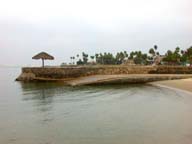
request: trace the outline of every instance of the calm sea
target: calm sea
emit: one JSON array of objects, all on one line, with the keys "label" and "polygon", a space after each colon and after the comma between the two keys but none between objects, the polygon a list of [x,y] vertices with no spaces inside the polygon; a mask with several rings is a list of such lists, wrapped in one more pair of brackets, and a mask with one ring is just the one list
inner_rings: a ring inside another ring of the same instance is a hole
[{"label": "calm sea", "polygon": [[14,68],[0,68],[0,144],[192,144],[192,95],[178,91],[147,85],[140,85],[102,86],[65,87],[62,83],[25,83],[15,82],[14,79],[20,74],[20,69]]}]

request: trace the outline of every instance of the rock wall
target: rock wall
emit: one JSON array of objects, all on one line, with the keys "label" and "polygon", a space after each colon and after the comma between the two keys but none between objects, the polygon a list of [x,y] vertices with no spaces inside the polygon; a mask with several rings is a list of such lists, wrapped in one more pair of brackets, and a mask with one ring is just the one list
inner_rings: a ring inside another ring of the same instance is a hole
[{"label": "rock wall", "polygon": [[61,67],[56,68],[52,67],[50,68],[30,67],[26,67],[22,68],[22,73],[31,73],[35,74],[36,77],[51,78],[70,78],[92,75],[104,75],[123,74],[145,74],[149,73],[149,71],[155,70],[155,68],[150,66],[151,67],[143,66],[103,66],[84,66],[80,67],[65,67],[61,68]]},{"label": "rock wall", "polygon": [[158,66],[157,65],[156,70],[150,72],[150,73],[159,74],[192,74],[192,67],[180,66]]},{"label": "rock wall", "polygon": [[95,75],[108,75],[127,74],[192,74],[192,67],[174,66],[126,66],[83,66],[79,67],[47,67],[43,68],[39,67],[26,67],[22,68],[22,73],[16,80],[26,81],[30,81],[38,78],[57,79],[63,79],[80,77],[84,76]]}]

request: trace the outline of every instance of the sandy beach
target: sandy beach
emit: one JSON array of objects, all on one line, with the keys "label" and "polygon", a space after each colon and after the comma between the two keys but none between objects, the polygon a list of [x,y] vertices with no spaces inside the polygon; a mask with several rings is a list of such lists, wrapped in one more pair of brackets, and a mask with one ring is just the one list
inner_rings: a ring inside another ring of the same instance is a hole
[{"label": "sandy beach", "polygon": [[167,87],[174,88],[187,91],[190,92],[192,92],[192,78],[187,79],[173,80],[162,81],[154,82],[153,82],[149,84],[163,86]]}]

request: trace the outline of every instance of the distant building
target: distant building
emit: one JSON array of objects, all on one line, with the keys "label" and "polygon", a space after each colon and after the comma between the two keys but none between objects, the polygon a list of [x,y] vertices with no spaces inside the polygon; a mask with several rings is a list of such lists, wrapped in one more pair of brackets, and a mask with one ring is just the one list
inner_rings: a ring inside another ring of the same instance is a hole
[{"label": "distant building", "polygon": [[161,55],[158,55],[154,57],[153,65],[158,65],[162,64],[162,62],[165,56]]},{"label": "distant building", "polygon": [[156,55],[158,56],[155,56],[151,59],[149,59],[147,60],[149,64],[154,65],[159,65],[164,63],[162,62],[165,56],[161,55]]},{"label": "distant building", "polygon": [[123,65],[136,65],[134,61],[135,60],[130,59],[132,60],[128,59],[126,60],[124,60],[122,64]]}]

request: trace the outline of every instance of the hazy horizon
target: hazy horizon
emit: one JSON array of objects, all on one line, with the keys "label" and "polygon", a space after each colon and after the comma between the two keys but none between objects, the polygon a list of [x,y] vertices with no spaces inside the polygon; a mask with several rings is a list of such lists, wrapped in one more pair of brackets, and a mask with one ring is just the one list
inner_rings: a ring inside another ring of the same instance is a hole
[{"label": "hazy horizon", "polygon": [[76,0],[67,1],[57,0],[35,0],[31,1],[23,0],[7,0],[0,2],[0,65],[11,65],[15,66],[20,65],[28,66],[41,64],[41,61],[35,61],[30,58],[41,51],[45,51],[51,54],[55,57],[55,61],[47,61],[46,64],[57,65],[63,62],[70,62],[70,57],[82,53],[83,51],[92,55],[99,52],[110,52],[114,53],[125,50],[129,52],[135,50],[141,50],[146,53],[154,44],[158,45],[159,51],[160,53],[164,53],[169,49],[173,49],[178,46],[184,49],[192,46],[192,29],[191,8],[192,4],[191,0],[116,0],[99,0],[95,1],[85,0],[80,1]]}]

